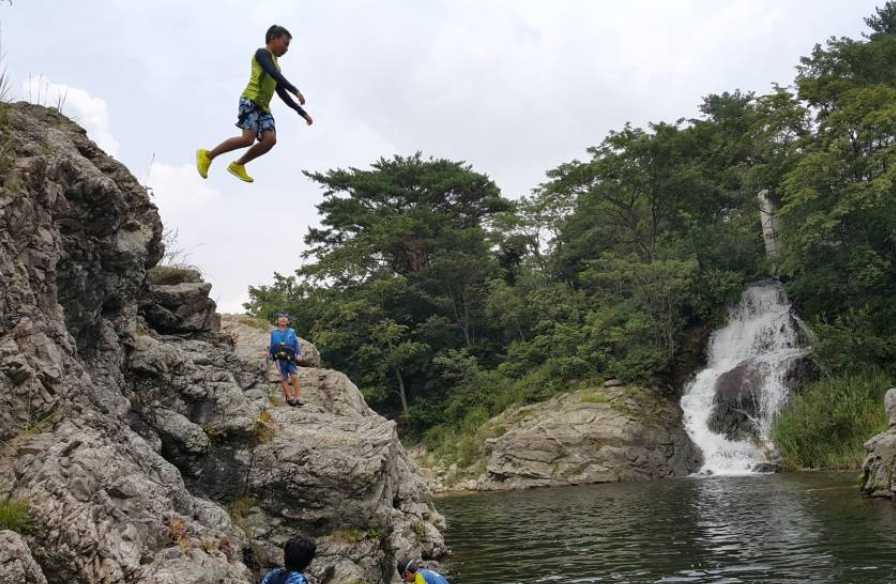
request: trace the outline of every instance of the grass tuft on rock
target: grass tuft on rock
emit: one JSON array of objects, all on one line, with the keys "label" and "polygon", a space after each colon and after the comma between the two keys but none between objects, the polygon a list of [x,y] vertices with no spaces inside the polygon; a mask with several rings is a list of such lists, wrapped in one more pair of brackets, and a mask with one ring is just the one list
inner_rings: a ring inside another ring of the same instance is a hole
[{"label": "grass tuft on rock", "polygon": [[17,499],[7,498],[0,501],[0,530],[10,530],[22,534],[27,534],[31,532],[33,525],[29,509],[29,504],[25,501]]},{"label": "grass tuft on rock", "polygon": [[193,283],[202,281],[201,273],[195,268],[191,266],[181,265],[158,265],[149,270],[148,274],[148,278],[151,283],[157,285],[174,285],[186,283]]}]

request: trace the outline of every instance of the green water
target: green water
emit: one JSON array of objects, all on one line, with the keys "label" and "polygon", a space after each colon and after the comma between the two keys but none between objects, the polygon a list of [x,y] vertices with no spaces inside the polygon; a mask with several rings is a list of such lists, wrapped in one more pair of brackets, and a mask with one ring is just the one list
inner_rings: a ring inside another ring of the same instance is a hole
[{"label": "green water", "polygon": [[442,498],[436,504],[448,520],[448,541],[454,554],[446,569],[453,584],[493,584],[543,582],[554,584],[604,582],[639,583],[807,583],[855,584],[896,582],[896,504],[860,497],[856,473],[802,473],[738,477],[715,477],[523,491]]}]

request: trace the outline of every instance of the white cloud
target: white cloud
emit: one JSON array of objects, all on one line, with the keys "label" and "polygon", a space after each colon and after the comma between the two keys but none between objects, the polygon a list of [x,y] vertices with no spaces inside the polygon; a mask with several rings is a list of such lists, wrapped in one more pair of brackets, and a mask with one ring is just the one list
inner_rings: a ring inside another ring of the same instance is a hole
[{"label": "white cloud", "polygon": [[174,165],[162,162],[153,162],[142,181],[151,191],[153,201],[159,209],[160,214],[167,231],[176,234],[177,240],[174,244],[180,260],[189,263],[196,263],[200,262],[207,235],[203,222],[196,219],[207,212],[221,196],[220,192],[210,186],[208,182],[199,177],[194,167],[188,164]]},{"label": "white cloud", "polygon": [[112,135],[107,102],[101,98],[93,96],[83,89],[53,82],[44,76],[37,76],[23,82],[22,86],[25,99],[33,103],[50,107],[59,107],[63,113],[70,117],[86,129],[89,137],[97,143],[104,151],[113,156],[118,156],[120,144]]},{"label": "white cloud", "polygon": [[178,221],[192,215],[199,209],[207,205],[222,195],[220,192],[210,186],[208,182],[199,176],[194,166],[190,164],[173,165],[162,162],[153,162],[143,182],[152,189],[154,201],[162,213],[163,217]]}]

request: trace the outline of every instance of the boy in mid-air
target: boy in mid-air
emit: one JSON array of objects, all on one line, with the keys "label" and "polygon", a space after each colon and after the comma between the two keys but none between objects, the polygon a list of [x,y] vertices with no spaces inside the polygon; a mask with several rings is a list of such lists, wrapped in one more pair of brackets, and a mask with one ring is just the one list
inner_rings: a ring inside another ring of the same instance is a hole
[{"label": "boy in mid-air", "polygon": [[245,154],[227,167],[229,172],[244,181],[253,182],[253,178],[246,173],[245,165],[252,160],[268,152],[276,143],[275,123],[269,106],[274,92],[290,107],[303,117],[309,126],[313,123],[311,116],[290,97],[289,93],[295,94],[301,104],[305,105],[305,99],[301,92],[281,74],[278,61],[288,50],[292,37],[286,29],[274,24],[268,30],[265,37],[266,47],[258,49],[252,58],[249,82],[240,99],[237,127],[243,129],[242,136],[227,139],[212,150],[198,149],[196,156],[197,169],[202,178],[206,178],[212,160],[221,154],[238,149],[251,146]]}]

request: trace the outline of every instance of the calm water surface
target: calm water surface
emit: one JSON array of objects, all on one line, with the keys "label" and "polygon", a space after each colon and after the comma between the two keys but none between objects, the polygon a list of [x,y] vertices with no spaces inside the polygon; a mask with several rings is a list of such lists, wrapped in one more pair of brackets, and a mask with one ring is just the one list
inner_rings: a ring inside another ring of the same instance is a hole
[{"label": "calm water surface", "polygon": [[807,473],[738,477],[713,477],[462,496],[438,499],[437,506],[448,518],[448,541],[454,552],[448,571],[453,584],[499,584],[545,582],[552,584],[604,582],[637,583],[826,583],[837,584],[896,583],[896,505],[888,501],[865,499],[859,495],[857,473]]}]

